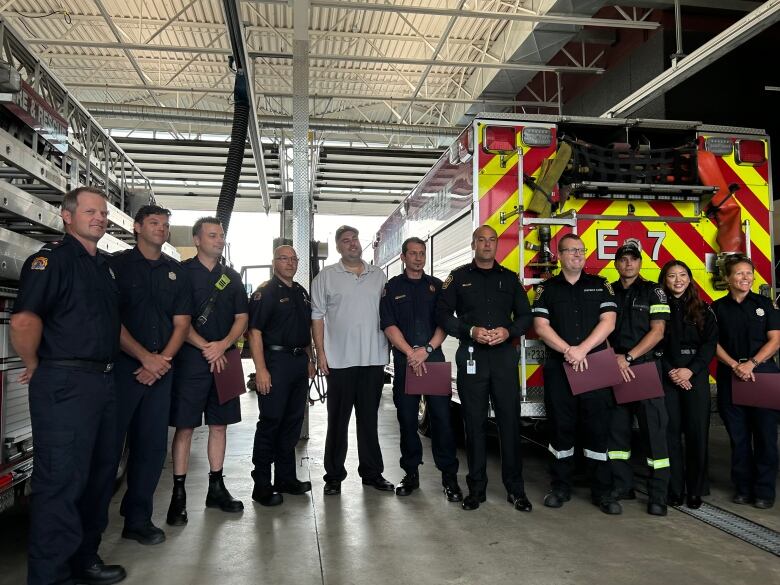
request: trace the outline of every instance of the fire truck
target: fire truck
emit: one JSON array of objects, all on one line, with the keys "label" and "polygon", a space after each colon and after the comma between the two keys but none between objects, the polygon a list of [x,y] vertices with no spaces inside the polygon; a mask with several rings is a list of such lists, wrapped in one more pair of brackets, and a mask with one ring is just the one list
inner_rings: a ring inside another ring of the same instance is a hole
[{"label": "fire truck", "polygon": [[[29,480],[34,462],[32,430],[30,420],[27,385],[17,381],[24,365],[9,342],[9,322],[21,269],[25,260],[47,242],[58,240],[64,231],[58,207],[65,192],[81,185],[98,186],[109,196],[109,228],[97,246],[105,253],[114,253],[130,247],[133,241],[133,221],[129,213],[154,199],[150,182],[109,135],[55,77],[9,24],[0,18],[0,124],[0,437],[0,514],[29,494]],[[174,258],[180,257],[175,248],[166,244],[164,251]]]},{"label": "fire truck", "polygon": [[[641,248],[643,260],[642,277],[655,282],[664,263],[677,258],[689,265],[704,298],[710,302],[726,293],[721,264],[727,254],[745,253],[756,263],[755,283],[760,293],[771,295],[774,289],[772,210],[768,137],[763,130],[707,125],[700,122],[507,114],[480,114],[467,126],[427,174],[382,225],[374,242],[374,262],[385,269],[389,278],[401,272],[401,243],[414,235],[427,240],[429,273],[443,280],[453,268],[471,261],[471,233],[482,224],[491,225],[499,235],[496,260],[517,273],[532,303],[535,286],[558,271],[557,242],[564,234],[575,233],[583,239],[587,252],[585,270],[613,281],[619,278],[613,264],[616,249],[630,240]],[[519,341],[518,352],[522,417],[544,418],[542,367],[547,350],[531,331]],[[446,355],[453,363],[457,340],[448,337],[443,347]],[[459,402],[453,372],[453,401]]]}]

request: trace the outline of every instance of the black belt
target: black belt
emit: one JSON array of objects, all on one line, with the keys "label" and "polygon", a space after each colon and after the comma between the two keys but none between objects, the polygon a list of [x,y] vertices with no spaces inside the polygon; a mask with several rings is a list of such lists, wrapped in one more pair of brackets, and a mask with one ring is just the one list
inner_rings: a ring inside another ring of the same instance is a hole
[{"label": "black belt", "polygon": [[291,347],[275,345],[265,345],[264,348],[269,351],[278,352],[286,352],[296,356],[301,355],[305,353],[307,348],[305,347]]},{"label": "black belt", "polygon": [[67,367],[101,373],[107,373],[111,372],[114,366],[114,362],[101,362],[89,360],[75,359],[54,360],[47,359],[42,360],[44,364],[55,366]]}]

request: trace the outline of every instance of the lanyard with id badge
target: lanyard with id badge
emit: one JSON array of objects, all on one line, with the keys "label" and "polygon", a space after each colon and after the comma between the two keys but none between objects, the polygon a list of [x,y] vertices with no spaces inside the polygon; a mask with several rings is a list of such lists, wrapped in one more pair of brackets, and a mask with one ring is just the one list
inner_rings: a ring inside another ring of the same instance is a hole
[{"label": "lanyard with id badge", "polygon": [[468,350],[469,354],[469,358],[466,362],[466,373],[472,375],[476,374],[476,362],[473,355],[474,350],[473,346],[469,346]]}]

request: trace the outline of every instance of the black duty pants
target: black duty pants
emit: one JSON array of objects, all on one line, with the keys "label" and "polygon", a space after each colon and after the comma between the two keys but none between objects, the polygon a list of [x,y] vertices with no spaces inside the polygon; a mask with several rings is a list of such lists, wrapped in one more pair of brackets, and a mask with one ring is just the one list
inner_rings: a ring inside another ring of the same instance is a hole
[{"label": "black duty pants", "polygon": [[668,493],[670,497],[678,499],[687,494],[691,496],[709,495],[708,470],[708,452],[710,417],[710,394],[709,373],[706,369],[691,378],[692,389],[683,390],[664,375],[665,402],[668,415],[667,440],[671,474]]},{"label": "black duty pants", "polygon": [[[769,409],[734,405],[732,401],[732,372],[726,365],[719,363],[717,373],[718,397],[718,408],[730,438],[732,452],[731,463],[731,478],[737,493],[774,501],[778,466],[778,453],[777,436],[778,416],[777,411]],[[777,372],[777,366],[772,362],[768,362],[756,368],[756,372]]]},{"label": "black duty pants", "polygon": [[578,426],[582,425],[584,433],[583,451],[588,463],[587,469],[591,484],[592,499],[598,500],[610,493],[612,484],[611,475],[607,457],[607,448],[609,432],[609,423],[614,404],[611,388],[605,388],[578,395],[573,395],[563,369],[563,361],[548,359],[543,368],[545,406],[550,432],[548,449],[554,457],[550,466],[552,490],[565,494],[571,493],[574,464],[575,443],[578,435]]},{"label": "black duty pants", "polygon": [[252,475],[257,485],[266,487],[271,485],[271,465],[274,464],[275,483],[279,484],[296,480],[295,448],[300,436],[308,393],[308,356],[304,353],[297,355],[287,352],[273,352],[267,351],[265,355],[266,364],[271,376],[271,389],[268,395],[257,394],[260,413],[255,433],[252,460],[255,468]]},{"label": "black duty pants", "polygon": [[[400,466],[408,473],[416,472],[418,466],[423,463],[422,452],[422,444],[418,434],[418,416],[420,399],[420,395],[406,395],[404,391],[407,367],[407,358],[399,352],[394,351],[394,369],[393,396],[400,428]],[[425,400],[430,421],[432,452],[435,465],[445,475],[457,475],[459,464],[456,454],[456,444],[451,421],[450,396],[429,396]],[[427,358],[426,363],[444,361],[444,354],[438,349]]]},{"label": "black duty pants", "polygon": [[116,363],[117,408],[119,456],[126,436],[129,449],[127,472],[127,489],[121,503],[120,512],[125,517],[125,525],[130,528],[143,526],[151,521],[154,495],[167,455],[168,429],[173,374],[172,370],[151,386],[137,382],[133,373],[141,366],[138,361],[122,353]]},{"label": "black duty pants", "polygon": [[346,368],[329,368],[327,398],[328,425],[324,453],[325,481],[342,481],[348,476],[344,465],[348,446],[348,430],[353,406],[356,414],[357,440],[359,462],[358,473],[364,479],[374,479],[384,471],[383,461],[378,438],[378,409],[383,388],[384,368],[379,366],[358,366]]},{"label": "black duty pants", "polygon": [[28,585],[72,584],[72,569],[79,570],[95,562],[102,534],[107,524],[107,512],[114,485],[117,453],[116,398],[113,373],[106,374],[59,366],[50,366],[44,361],[37,368],[30,383],[29,398],[35,458],[32,480],[28,567]]},{"label": "black duty pants", "polygon": [[473,343],[477,374],[467,374],[465,361],[469,358],[468,345],[461,344],[456,353],[458,395],[461,401],[466,437],[466,445],[468,468],[467,483],[470,493],[483,494],[487,484],[486,461],[487,434],[489,399],[492,403],[500,437],[502,472],[502,480],[508,492],[514,494],[524,493],[520,447],[519,414],[519,386],[518,353],[510,343],[506,342],[498,346],[490,347]]}]

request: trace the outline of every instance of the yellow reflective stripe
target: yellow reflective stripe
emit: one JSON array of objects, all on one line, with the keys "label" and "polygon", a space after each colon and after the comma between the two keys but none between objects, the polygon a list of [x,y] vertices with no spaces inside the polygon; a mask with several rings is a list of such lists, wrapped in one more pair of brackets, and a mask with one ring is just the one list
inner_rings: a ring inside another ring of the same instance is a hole
[{"label": "yellow reflective stripe", "polygon": [[654,460],[647,458],[647,464],[654,469],[660,469],[669,467],[670,463],[669,458]]},{"label": "yellow reflective stripe", "polygon": [[631,451],[609,451],[608,456],[610,460],[630,460]]},{"label": "yellow reflective stripe", "polygon": [[651,305],[650,308],[650,313],[670,313],[670,307],[667,305],[661,304],[659,305]]}]

